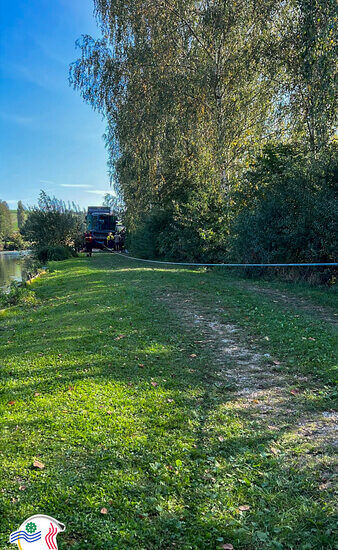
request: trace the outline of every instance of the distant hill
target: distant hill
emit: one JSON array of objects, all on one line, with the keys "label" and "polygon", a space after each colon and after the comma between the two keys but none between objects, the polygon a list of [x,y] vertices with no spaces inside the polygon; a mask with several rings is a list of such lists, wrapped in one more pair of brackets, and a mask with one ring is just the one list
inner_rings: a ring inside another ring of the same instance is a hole
[{"label": "distant hill", "polygon": [[17,210],[10,210],[12,221],[12,225],[13,231],[18,231],[17,214]]}]

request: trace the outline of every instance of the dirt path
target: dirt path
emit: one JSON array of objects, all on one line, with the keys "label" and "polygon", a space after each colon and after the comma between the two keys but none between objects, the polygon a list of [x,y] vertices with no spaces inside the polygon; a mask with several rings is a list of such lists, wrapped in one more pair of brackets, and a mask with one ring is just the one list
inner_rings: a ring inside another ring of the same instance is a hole
[{"label": "dirt path", "polygon": [[291,307],[301,312],[307,313],[311,315],[315,315],[318,319],[323,320],[332,324],[338,327],[338,315],[329,309],[319,305],[315,304],[303,297],[299,297],[283,291],[269,287],[259,287],[252,285],[246,285],[245,288],[250,291],[266,296],[272,299],[272,301],[286,307]]},{"label": "dirt path", "polygon": [[[258,423],[259,429],[275,432],[277,444],[287,456],[288,445],[293,448],[295,440],[306,447],[304,452],[295,458],[295,465],[299,467],[311,463],[311,467],[324,469],[323,488],[332,483],[334,461],[329,450],[338,445],[337,421],[338,414],[332,410],[324,411],[309,411],[309,403],[311,399],[311,392],[317,390],[315,381],[308,377],[288,373],[285,367],[278,359],[262,353],[255,343],[250,343],[241,328],[233,324],[222,322],[222,309],[217,309],[212,315],[194,298],[174,291],[164,293],[160,298],[174,312],[185,327],[191,329],[195,326],[199,339],[195,342],[207,347],[212,356],[212,367],[209,382],[231,394],[230,399],[225,399],[226,407],[233,409]],[[277,447],[271,450],[278,455],[281,450]]]}]

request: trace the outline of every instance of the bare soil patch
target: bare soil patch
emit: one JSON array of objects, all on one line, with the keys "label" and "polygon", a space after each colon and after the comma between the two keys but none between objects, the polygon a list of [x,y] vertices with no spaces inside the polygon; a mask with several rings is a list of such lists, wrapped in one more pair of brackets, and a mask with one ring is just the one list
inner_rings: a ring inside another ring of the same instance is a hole
[{"label": "bare soil patch", "polygon": [[[280,444],[287,448],[289,443],[293,447],[295,440],[304,446],[304,452],[292,460],[299,466],[310,461],[313,468],[327,466],[332,473],[332,459],[325,454],[329,447],[338,445],[337,425],[338,415],[333,411],[309,412],[309,399],[312,389],[316,389],[315,381],[300,374],[290,374],[278,359],[262,352],[257,345],[249,341],[242,329],[234,324],[221,321],[222,311],[218,307],[212,315],[194,298],[173,291],[159,297],[173,311],[184,325],[190,328],[195,327],[198,332],[200,345],[207,346],[213,357],[209,382],[219,388],[231,393],[231,399],[226,398],[223,406],[249,416],[250,420],[255,420],[261,428],[275,432]],[[276,455],[280,452],[275,449]]]}]

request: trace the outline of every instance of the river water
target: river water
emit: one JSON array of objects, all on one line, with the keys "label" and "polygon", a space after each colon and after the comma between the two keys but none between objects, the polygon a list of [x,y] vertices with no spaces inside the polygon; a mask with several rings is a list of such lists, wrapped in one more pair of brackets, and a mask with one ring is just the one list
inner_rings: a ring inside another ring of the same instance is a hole
[{"label": "river water", "polygon": [[27,255],[27,251],[22,252],[14,251],[7,251],[3,252],[0,252],[0,289],[5,287],[9,285],[12,281],[21,281],[23,274],[23,264],[24,256]]}]

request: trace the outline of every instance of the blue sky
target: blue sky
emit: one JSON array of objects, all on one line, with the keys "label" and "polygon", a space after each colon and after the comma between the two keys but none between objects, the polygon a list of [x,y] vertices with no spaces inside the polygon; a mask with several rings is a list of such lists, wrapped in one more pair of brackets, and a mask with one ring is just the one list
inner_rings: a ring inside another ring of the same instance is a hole
[{"label": "blue sky", "polygon": [[83,34],[100,35],[93,15],[93,0],[0,0],[0,199],[6,200],[12,209],[20,198],[27,206],[36,203],[40,189],[65,200],[73,200],[83,207],[92,204],[101,204],[103,193],[111,191],[107,170],[107,156],[102,137],[105,127],[102,117],[82,101],[79,93],[71,89],[68,84],[68,64],[77,58],[79,51],[75,49],[75,41]]}]

